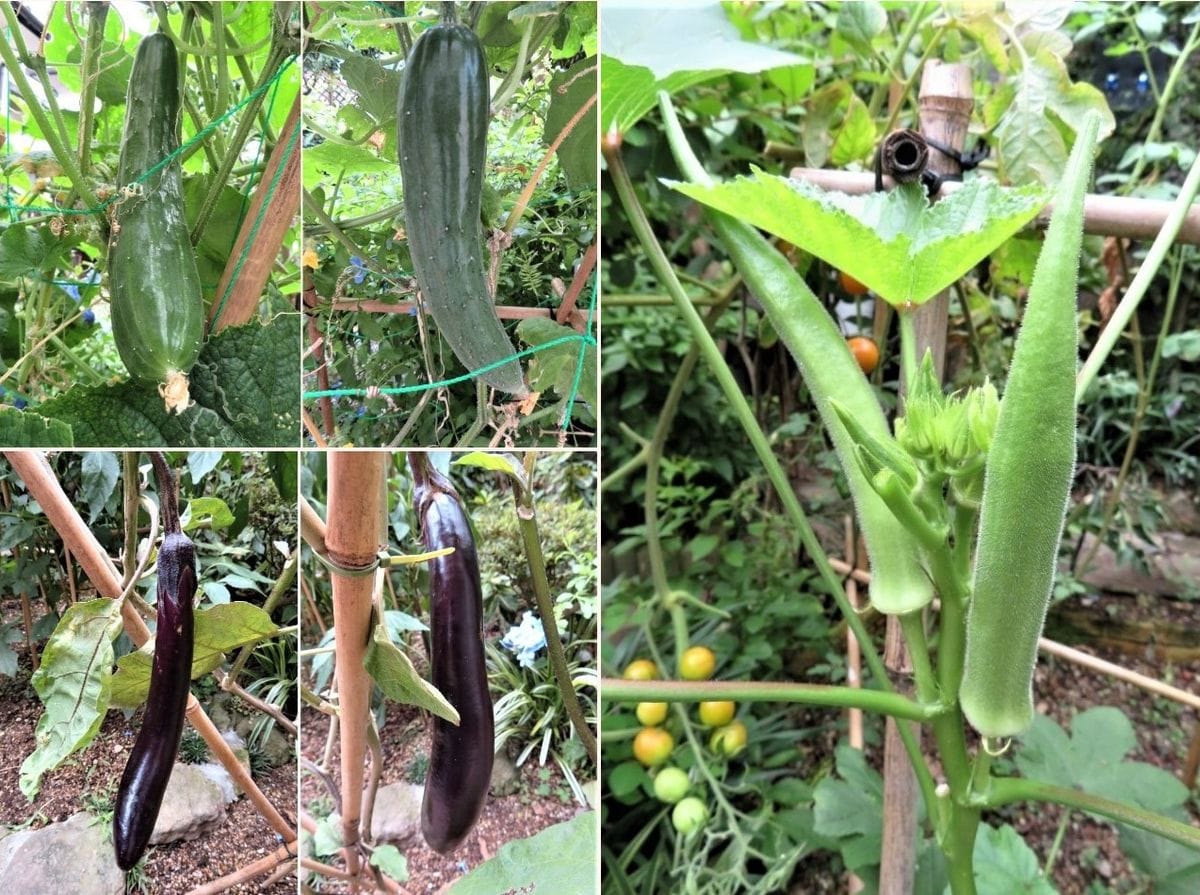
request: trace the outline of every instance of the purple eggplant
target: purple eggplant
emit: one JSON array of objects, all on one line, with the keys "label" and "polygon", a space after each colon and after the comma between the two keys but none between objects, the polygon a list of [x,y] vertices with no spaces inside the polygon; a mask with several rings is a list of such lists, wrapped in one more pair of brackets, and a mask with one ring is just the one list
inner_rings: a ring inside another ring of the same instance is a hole
[{"label": "purple eggplant", "polygon": [[422,808],[422,832],[429,846],[443,855],[459,847],[478,819],[489,788],[494,755],[494,713],[488,689],[481,625],[482,595],[475,545],[463,505],[451,482],[433,468],[424,454],[409,454],[414,480],[414,504],[420,520],[424,545],[428,551],[453,546],[455,552],[429,562],[432,682],[460,714],[459,726],[434,716],[432,744]]},{"label": "purple eggplant", "polygon": [[113,835],[117,864],[127,871],[138,863],[151,837],[180,743],[190,685],[193,648],[193,598],[197,587],[193,543],[180,529],[174,478],[161,453],[150,453],[158,481],[164,533],[158,556],[157,595],[157,627],[152,672],[142,725],[125,768],[118,791],[113,822]]}]

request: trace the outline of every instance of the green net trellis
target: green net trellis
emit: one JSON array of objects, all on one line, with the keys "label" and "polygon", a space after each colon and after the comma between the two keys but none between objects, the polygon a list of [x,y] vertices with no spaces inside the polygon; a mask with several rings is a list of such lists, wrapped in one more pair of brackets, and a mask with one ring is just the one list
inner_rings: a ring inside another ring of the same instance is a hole
[{"label": "green net trellis", "polygon": [[592,334],[598,284],[598,274],[593,274],[584,332],[565,335],[515,353],[475,370],[450,378],[417,385],[374,389],[356,388],[345,388],[305,391],[303,397],[305,401],[323,398],[354,397],[365,397],[371,394],[394,396],[421,393],[434,389],[463,383],[516,360],[520,360],[561,345],[576,342],[580,343],[572,384],[564,406],[564,412],[560,428],[566,430],[570,426],[573,412],[582,380],[587,348],[598,344]]}]

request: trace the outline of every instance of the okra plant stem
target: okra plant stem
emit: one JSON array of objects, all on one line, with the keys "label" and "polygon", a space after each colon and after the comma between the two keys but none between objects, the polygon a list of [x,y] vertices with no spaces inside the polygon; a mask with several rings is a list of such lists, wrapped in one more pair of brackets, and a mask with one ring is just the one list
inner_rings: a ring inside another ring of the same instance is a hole
[{"label": "okra plant stem", "polygon": [[[820,576],[861,645],[863,657],[879,687],[889,691],[893,689],[878,653],[858,615],[848,602],[839,579],[830,566],[826,555],[816,538],[790,483],[733,375],[667,259],[639,202],[622,160],[619,148],[606,145],[605,154],[610,175],[629,222],[661,283],[675,301],[677,308],[753,447],[787,514]],[[930,817],[934,809],[934,783],[912,731],[901,725],[898,729],[913,764]],[[665,115],[671,113],[669,102],[660,103]]]}]

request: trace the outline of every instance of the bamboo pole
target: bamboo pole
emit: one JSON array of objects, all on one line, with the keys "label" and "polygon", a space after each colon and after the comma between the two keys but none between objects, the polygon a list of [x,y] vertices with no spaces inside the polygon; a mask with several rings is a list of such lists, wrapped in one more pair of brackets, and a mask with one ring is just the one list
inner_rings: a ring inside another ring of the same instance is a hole
[{"label": "bamboo pole", "polygon": [[217,895],[237,885],[248,881],[274,870],[280,865],[296,859],[297,842],[293,840],[272,853],[228,874],[189,891],[187,895]]},{"label": "bamboo pole", "polygon": [[[341,738],[340,744],[342,820],[342,838],[350,874],[357,878],[361,870],[357,847],[360,837],[366,733],[372,683],[363,665],[370,634],[371,610],[375,575],[332,574],[338,696]],[[328,526],[325,537],[330,560],[347,569],[367,568],[375,561],[382,544],[384,477],[388,454],[377,451],[332,451],[327,454],[328,482]]]}]

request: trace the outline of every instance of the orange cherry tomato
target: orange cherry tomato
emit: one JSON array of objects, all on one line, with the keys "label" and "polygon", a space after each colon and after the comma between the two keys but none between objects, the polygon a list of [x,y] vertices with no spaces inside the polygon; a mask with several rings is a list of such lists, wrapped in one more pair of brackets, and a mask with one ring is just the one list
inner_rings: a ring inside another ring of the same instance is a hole
[{"label": "orange cherry tomato", "polygon": [[864,295],[869,292],[869,288],[865,285],[842,271],[838,271],[839,283],[841,287],[847,294],[855,296]]},{"label": "orange cherry tomato", "polygon": [[872,339],[861,336],[848,338],[847,343],[855,359],[863,372],[868,375],[872,373],[878,365],[880,357],[879,348]]},{"label": "orange cherry tomato", "polygon": [[670,755],[675,745],[672,735],[662,727],[644,727],[637,734],[633,743],[633,750],[635,758],[642,764],[648,767],[658,766],[666,762]]}]

